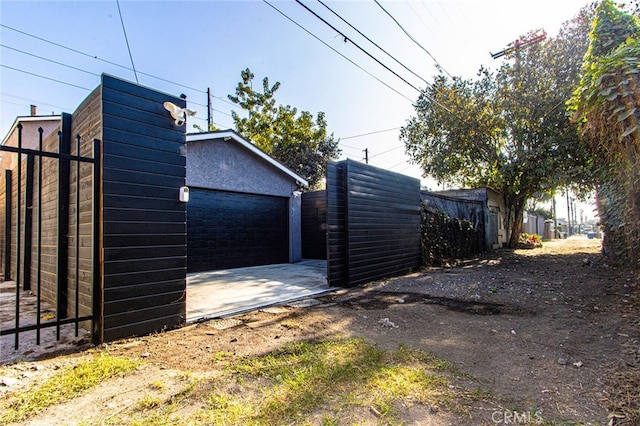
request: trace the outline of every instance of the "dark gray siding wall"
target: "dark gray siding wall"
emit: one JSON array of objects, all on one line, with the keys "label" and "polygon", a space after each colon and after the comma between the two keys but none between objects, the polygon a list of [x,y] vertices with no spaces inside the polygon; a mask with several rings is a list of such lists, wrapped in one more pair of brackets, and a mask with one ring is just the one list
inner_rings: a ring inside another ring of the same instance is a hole
[{"label": "dark gray siding wall", "polygon": [[327,206],[327,276],[329,287],[340,286],[349,286],[347,268],[348,262],[347,239],[347,232],[346,227],[347,223],[346,200],[347,202],[346,181],[346,162],[328,162],[326,175]]},{"label": "dark gray siding wall", "polygon": [[327,178],[329,266],[329,275],[330,285],[353,286],[375,280],[408,272],[421,266],[420,239],[420,185],[419,180],[352,161],[348,160],[340,163],[329,164]]},{"label": "dark gray siding wall", "polygon": [[326,241],[327,237],[327,195],[326,191],[303,192],[301,199],[302,246],[302,257],[308,259],[327,259],[327,245]]},{"label": "dark gray siding wall", "polygon": [[188,228],[188,272],[196,272],[280,263],[287,263],[289,258],[288,217],[288,198],[192,188],[190,190],[190,200],[187,207]]},{"label": "dark gray siding wall", "polygon": [[183,325],[185,320],[186,262],[186,206],[178,200],[179,188],[185,184],[185,125],[177,127],[162,103],[168,101],[185,108],[184,100],[104,75],[102,82],[103,171],[103,326],[103,340],[107,341],[131,335],[140,335]]}]

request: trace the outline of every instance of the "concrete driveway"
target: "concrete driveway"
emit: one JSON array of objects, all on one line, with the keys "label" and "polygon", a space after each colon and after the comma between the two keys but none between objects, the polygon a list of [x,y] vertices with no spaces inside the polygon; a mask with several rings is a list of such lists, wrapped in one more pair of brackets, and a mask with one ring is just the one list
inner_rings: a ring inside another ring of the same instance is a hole
[{"label": "concrete driveway", "polygon": [[188,324],[205,319],[228,316],[315,295],[330,291],[326,277],[326,261],[318,260],[305,260],[299,263],[270,265],[187,274],[187,298],[186,307]]}]

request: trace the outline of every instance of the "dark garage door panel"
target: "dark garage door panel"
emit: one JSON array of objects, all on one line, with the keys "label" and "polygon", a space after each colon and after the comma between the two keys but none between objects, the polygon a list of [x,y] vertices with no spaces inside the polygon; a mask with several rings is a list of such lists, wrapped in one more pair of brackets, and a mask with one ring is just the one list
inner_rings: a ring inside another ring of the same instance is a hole
[{"label": "dark garage door panel", "polygon": [[191,188],[190,192],[190,199],[187,205],[187,268],[189,272],[194,272],[289,262],[288,198]]}]

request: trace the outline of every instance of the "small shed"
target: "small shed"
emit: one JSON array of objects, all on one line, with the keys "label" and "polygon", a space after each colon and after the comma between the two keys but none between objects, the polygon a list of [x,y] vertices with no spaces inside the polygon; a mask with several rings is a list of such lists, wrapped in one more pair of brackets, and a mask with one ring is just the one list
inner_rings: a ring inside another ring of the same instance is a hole
[{"label": "small shed", "polygon": [[507,217],[507,210],[502,195],[498,192],[490,188],[476,188],[474,189],[460,189],[440,191],[433,193],[437,195],[442,195],[463,200],[476,201],[483,203],[484,213],[485,245],[487,250],[500,248],[509,241],[509,236],[506,229]]},{"label": "small shed", "polygon": [[301,226],[301,187],[307,185],[307,181],[271,157],[233,130],[187,134],[187,185],[189,189],[189,201],[187,205],[187,272],[196,272],[271,264],[296,262],[302,259]]}]

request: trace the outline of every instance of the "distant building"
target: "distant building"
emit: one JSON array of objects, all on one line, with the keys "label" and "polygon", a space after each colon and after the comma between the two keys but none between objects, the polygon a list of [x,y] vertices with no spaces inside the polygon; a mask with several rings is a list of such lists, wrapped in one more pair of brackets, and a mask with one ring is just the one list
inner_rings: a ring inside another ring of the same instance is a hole
[{"label": "distant building", "polygon": [[[502,195],[498,192],[489,188],[478,188],[476,189],[464,189],[448,190],[433,192],[433,194],[446,196],[457,199],[478,202],[483,204],[484,215],[485,247],[488,250],[500,248],[507,244],[509,240],[506,227],[507,217],[507,210]],[[452,217],[458,217],[453,214]]]},{"label": "distant building", "polygon": [[[18,125],[22,123],[22,148],[37,149],[39,128],[43,128],[43,140],[52,133],[60,130],[61,116],[59,115],[37,116],[36,106],[31,105],[31,116],[17,116],[14,122],[8,133],[2,141],[1,145],[18,147]],[[17,155],[4,155],[0,154],[2,158],[0,162],[0,166],[5,170],[11,170],[16,167]]]}]

